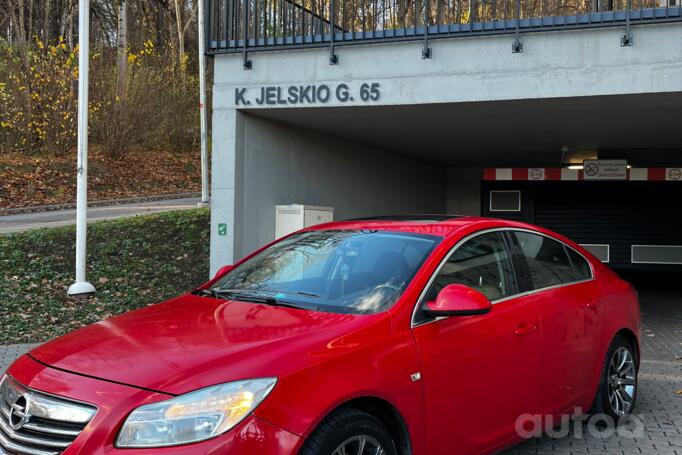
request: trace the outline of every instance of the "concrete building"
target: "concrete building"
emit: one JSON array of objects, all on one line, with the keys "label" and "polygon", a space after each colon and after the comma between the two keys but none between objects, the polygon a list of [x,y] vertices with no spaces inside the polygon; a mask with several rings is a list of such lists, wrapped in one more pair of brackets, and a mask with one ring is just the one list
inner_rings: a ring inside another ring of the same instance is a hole
[{"label": "concrete building", "polygon": [[665,269],[682,268],[682,23],[682,9],[673,3],[589,2],[572,7],[519,0],[513,2],[446,0],[439,2],[400,0],[209,0],[209,50],[214,55],[211,265],[212,273],[275,238],[275,205],[294,203],[333,207],[335,219],[404,213],[458,213],[518,219],[549,227],[585,245],[614,267]]}]

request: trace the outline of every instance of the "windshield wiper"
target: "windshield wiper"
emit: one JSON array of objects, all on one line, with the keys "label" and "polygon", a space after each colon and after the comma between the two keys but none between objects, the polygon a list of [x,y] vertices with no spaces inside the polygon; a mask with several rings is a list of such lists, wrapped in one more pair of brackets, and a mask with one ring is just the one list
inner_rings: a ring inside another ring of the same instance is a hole
[{"label": "windshield wiper", "polygon": [[269,297],[264,299],[264,303],[271,306],[275,306],[291,308],[295,309],[310,310],[311,308],[293,303],[288,301],[284,301],[280,299],[277,299]]},{"label": "windshield wiper", "polygon": [[234,292],[217,289],[199,289],[191,292],[191,294],[203,296],[207,296],[218,299],[227,299],[229,300],[234,299]]},{"label": "windshield wiper", "polygon": [[247,293],[232,293],[230,299],[239,301],[243,301],[266,304],[272,306],[276,306],[292,308],[297,309],[310,309],[306,307],[289,301],[282,300],[274,297]]},{"label": "windshield wiper", "polygon": [[220,298],[218,297],[218,293],[216,290],[212,289],[197,289],[190,292],[191,294],[196,295],[203,296],[207,296],[215,298]]},{"label": "windshield wiper", "polygon": [[319,298],[322,297],[318,294],[306,291],[295,291],[294,293],[298,295],[301,295],[307,297],[315,298]]},{"label": "windshield wiper", "polygon": [[207,289],[202,289],[193,291],[192,294],[198,295],[202,295],[220,299],[224,299],[249,302],[266,304],[272,306],[277,306],[298,309],[308,309],[310,308],[287,301],[286,301],[273,297],[245,291],[233,290]]}]

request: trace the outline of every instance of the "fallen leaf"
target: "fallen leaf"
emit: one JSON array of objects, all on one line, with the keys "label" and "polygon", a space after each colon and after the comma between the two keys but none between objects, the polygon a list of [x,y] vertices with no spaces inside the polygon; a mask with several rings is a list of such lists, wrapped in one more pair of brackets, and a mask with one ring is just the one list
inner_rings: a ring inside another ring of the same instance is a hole
[{"label": "fallen leaf", "polygon": [[100,284],[105,284],[110,280],[106,277],[100,277],[99,280],[98,280]]}]

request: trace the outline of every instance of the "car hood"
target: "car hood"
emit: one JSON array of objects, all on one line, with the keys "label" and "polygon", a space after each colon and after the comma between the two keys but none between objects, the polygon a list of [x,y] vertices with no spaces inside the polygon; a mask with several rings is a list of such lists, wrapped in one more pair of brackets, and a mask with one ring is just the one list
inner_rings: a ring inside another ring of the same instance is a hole
[{"label": "car hood", "polygon": [[327,356],[335,355],[349,344],[340,341],[372,323],[382,319],[381,315],[362,316],[309,311],[247,302],[228,301],[191,295],[187,295],[96,323],[49,342],[31,351],[30,355],[36,360],[54,368],[146,389],[173,394],[180,394],[203,387],[235,380],[259,377],[282,377],[298,368],[303,368]]}]

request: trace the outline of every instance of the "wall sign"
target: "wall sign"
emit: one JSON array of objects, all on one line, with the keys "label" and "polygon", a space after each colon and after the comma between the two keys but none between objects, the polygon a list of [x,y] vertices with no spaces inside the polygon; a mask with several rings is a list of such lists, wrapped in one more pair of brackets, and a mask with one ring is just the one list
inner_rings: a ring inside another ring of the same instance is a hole
[{"label": "wall sign", "polygon": [[378,82],[364,82],[355,91],[348,84],[340,83],[335,85],[321,84],[278,86],[262,86],[256,89],[240,88],[235,88],[235,106],[293,105],[320,104],[326,104],[332,102],[348,103],[357,101],[369,103],[378,101],[381,96],[381,88]]},{"label": "wall sign", "polygon": [[585,160],[583,164],[584,178],[586,180],[627,180],[627,160]]},{"label": "wall sign", "polygon": [[528,176],[529,180],[545,180],[545,169],[543,168],[530,168],[528,172]]}]

